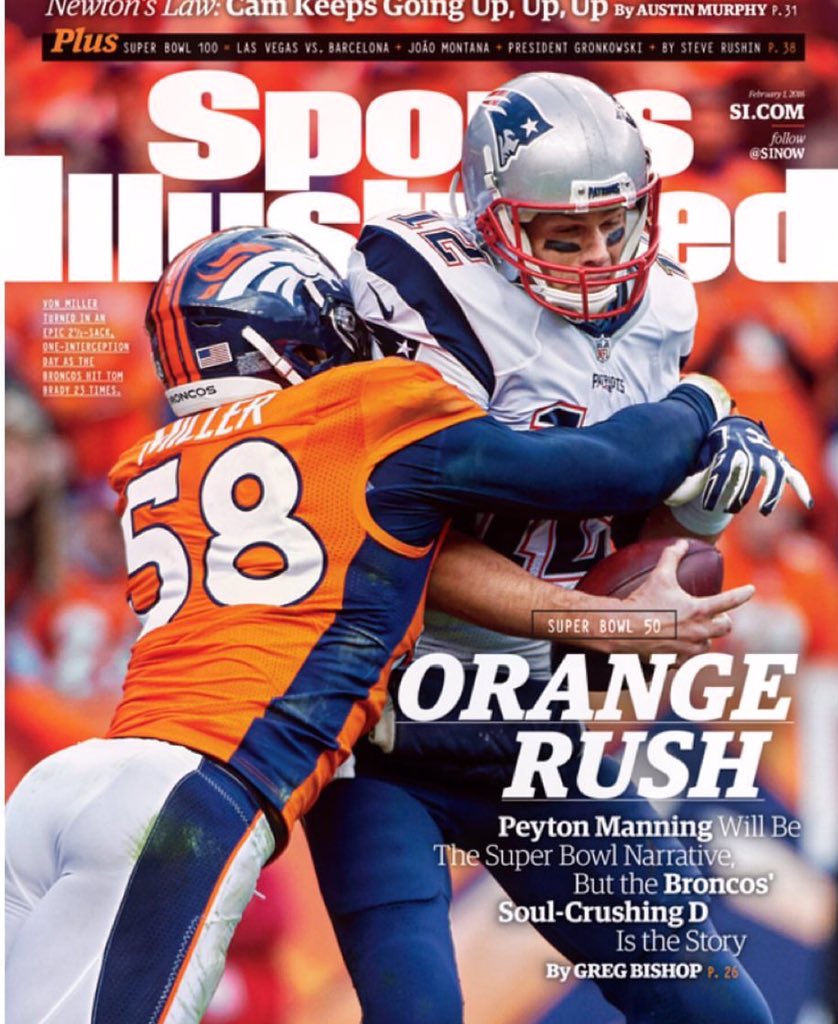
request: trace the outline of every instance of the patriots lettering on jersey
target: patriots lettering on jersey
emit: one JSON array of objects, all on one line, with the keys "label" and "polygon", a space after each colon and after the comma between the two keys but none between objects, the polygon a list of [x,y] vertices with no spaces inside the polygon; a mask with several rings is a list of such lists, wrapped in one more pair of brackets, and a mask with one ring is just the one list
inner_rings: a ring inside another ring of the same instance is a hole
[{"label": "patriots lettering on jersey", "polygon": [[520,153],[521,149],[531,144],[554,127],[543,115],[529,98],[514,90],[498,89],[489,93],[481,104],[494,129],[499,169],[504,170]]},{"label": "patriots lettering on jersey", "polygon": [[594,373],[592,376],[592,390],[601,389],[610,393],[617,392],[621,394],[626,394],[626,386],[624,378],[605,374]]}]

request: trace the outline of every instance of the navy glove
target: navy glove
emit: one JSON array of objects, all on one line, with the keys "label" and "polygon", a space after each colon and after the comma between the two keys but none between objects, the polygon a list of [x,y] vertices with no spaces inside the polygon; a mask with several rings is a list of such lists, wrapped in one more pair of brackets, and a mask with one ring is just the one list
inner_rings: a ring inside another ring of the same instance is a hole
[{"label": "navy glove", "polygon": [[708,433],[699,455],[700,464],[705,461],[709,467],[709,473],[702,493],[702,507],[712,511],[720,507],[730,513],[737,513],[749,502],[761,478],[766,482],[758,510],[764,515],[768,515],[776,508],[786,484],[790,484],[805,507],[812,508],[812,498],[807,482],[804,477],[771,442],[763,424],[741,416],[732,416],[721,421]]},{"label": "navy glove", "polygon": [[677,518],[692,530],[698,521],[706,521],[700,533],[713,533],[725,525],[724,516],[740,512],[752,497],[761,479],[765,478],[765,487],[758,507],[762,515],[769,515],[776,507],[788,482],[804,506],[811,509],[813,503],[810,490],[805,478],[772,443],[763,425],[743,416],[730,416],[721,420],[709,431],[698,456],[698,471],[687,478],[667,500]]}]

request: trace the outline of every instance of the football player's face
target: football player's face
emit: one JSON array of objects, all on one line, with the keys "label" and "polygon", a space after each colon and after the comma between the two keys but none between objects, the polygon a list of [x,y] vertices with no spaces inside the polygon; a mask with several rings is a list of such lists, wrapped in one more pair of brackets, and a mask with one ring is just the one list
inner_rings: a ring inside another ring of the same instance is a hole
[{"label": "football player's face", "polygon": [[609,267],[619,263],[626,230],[626,210],[619,207],[579,214],[538,214],[526,227],[533,254],[538,259],[559,265],[578,267]]}]

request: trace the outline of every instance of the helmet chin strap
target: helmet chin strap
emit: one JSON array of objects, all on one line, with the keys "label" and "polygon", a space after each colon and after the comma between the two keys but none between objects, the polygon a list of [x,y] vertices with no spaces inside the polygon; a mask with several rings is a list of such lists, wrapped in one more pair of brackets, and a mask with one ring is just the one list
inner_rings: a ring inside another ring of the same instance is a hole
[{"label": "helmet chin strap", "polygon": [[[536,279],[531,281],[530,287],[541,295],[549,304],[584,313],[584,305],[581,292],[573,292],[560,289],[541,279]],[[587,299],[587,308],[589,312],[598,313],[606,309],[617,297],[619,287],[613,283],[602,289],[588,292]]]},{"label": "helmet chin strap", "polygon": [[250,326],[242,328],[242,337],[266,359],[276,372],[283,382],[287,382],[287,386],[303,383],[304,379],[283,356],[276,352],[266,339]]}]

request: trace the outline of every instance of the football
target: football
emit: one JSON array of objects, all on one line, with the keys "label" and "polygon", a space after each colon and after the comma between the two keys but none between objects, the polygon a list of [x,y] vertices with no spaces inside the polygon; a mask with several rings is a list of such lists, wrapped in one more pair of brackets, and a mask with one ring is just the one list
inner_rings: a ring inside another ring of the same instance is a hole
[{"label": "football", "polygon": [[[625,598],[640,586],[654,569],[662,553],[677,538],[661,538],[642,541],[626,546],[601,561],[585,575],[578,585],[581,591],[593,595]],[[723,583],[723,556],[712,544],[690,538],[688,550],[678,565],[677,579],[682,588],[693,596],[702,597],[720,593]]]},{"label": "football", "polygon": [[[604,559],[585,575],[578,585],[578,589],[591,595],[624,598],[638,588],[654,569],[664,549],[678,539],[672,537],[636,542],[621,549]],[[721,591],[723,582],[723,557],[713,545],[690,538],[688,549],[678,566],[677,579],[684,590],[696,597],[712,595]],[[589,688],[594,691],[607,689],[611,671],[606,653],[586,651],[586,660]],[[561,656],[581,649],[560,643],[553,643],[551,653],[552,668],[555,669]]]}]

